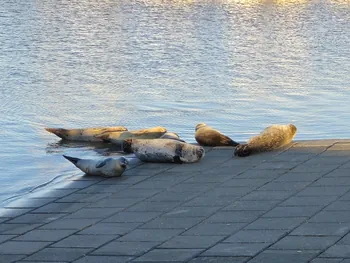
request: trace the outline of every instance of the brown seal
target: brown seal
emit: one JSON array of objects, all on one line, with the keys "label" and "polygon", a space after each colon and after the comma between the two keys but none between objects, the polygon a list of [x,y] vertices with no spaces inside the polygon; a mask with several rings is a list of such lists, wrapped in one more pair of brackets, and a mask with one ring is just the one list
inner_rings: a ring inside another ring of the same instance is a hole
[{"label": "brown seal", "polygon": [[203,146],[213,146],[211,147],[220,146],[236,146],[239,144],[230,138],[219,131],[211,127],[204,123],[200,123],[196,125],[195,132],[195,138],[198,143],[199,144]]}]

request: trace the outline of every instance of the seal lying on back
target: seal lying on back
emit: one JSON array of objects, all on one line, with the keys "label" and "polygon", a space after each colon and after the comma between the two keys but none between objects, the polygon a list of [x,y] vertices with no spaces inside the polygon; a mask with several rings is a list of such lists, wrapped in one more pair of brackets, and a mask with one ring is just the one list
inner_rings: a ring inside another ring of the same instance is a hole
[{"label": "seal lying on back", "polygon": [[189,144],[178,141],[171,139],[128,139],[124,141],[122,147],[124,152],[129,153],[134,153],[141,161],[148,162],[159,162],[182,163],[191,163],[196,162],[200,160],[204,157],[205,151],[203,147]]},{"label": "seal lying on back", "polygon": [[239,144],[230,138],[219,131],[209,126],[204,123],[200,123],[196,125],[195,131],[195,138],[198,143],[203,146],[213,146],[211,147],[220,146],[236,146]]},{"label": "seal lying on back", "polygon": [[112,177],[121,176],[123,172],[124,172],[126,168],[128,163],[126,159],[127,158],[121,157],[118,159],[109,158],[102,160],[81,159],[64,155],[62,156],[71,162],[78,168],[85,173],[91,175],[96,175],[106,177]]},{"label": "seal lying on back", "polygon": [[119,141],[131,138],[144,139],[152,139],[159,138],[167,132],[167,130],[163,127],[159,126],[155,127],[144,129],[129,131],[125,131],[119,132],[121,131],[111,132],[106,132],[102,134],[96,136],[96,138],[102,139],[104,141],[115,143],[119,143]]},{"label": "seal lying on back", "polygon": [[250,154],[258,152],[269,151],[274,150],[290,143],[294,137],[297,131],[297,127],[292,124],[287,125],[274,125],[270,126],[265,129],[258,135],[253,137],[248,140],[247,144],[241,144],[237,146],[235,150],[234,155],[241,157],[249,156]]},{"label": "seal lying on back", "polygon": [[106,127],[86,128],[74,129],[52,128],[45,128],[48,132],[52,133],[63,139],[67,140],[80,141],[100,142],[103,140],[95,136],[111,132],[116,132],[127,131],[127,128],[122,126],[117,126],[115,127]]}]

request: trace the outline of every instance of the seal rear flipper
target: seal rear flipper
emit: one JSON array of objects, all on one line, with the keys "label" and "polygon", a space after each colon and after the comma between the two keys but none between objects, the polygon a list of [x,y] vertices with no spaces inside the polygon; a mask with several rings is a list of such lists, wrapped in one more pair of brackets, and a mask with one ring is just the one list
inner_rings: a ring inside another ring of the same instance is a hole
[{"label": "seal rear flipper", "polygon": [[240,144],[236,146],[234,153],[235,156],[243,157],[247,157],[248,156],[252,153],[252,148],[251,150],[248,144]]},{"label": "seal rear flipper", "polygon": [[77,158],[64,155],[62,156],[71,162],[75,165],[77,164],[79,160],[82,160],[78,158]]}]

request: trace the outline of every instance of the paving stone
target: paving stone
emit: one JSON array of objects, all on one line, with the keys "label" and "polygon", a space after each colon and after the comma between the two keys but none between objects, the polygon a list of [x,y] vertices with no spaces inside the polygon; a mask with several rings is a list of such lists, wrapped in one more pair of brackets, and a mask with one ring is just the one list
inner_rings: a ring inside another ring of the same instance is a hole
[{"label": "paving stone", "polygon": [[205,207],[221,207],[229,205],[240,198],[240,196],[220,196],[218,199],[218,197],[214,195],[215,196],[204,196],[196,197],[189,201],[181,205],[183,206],[196,207],[202,206]]},{"label": "paving stone", "polygon": [[312,217],[309,221],[312,222],[318,222],[337,223],[350,222],[350,211],[321,211]]},{"label": "paving stone", "polygon": [[344,259],[334,258],[316,258],[311,261],[309,262],[312,263],[337,263],[341,262],[344,263],[346,262],[342,261]]},{"label": "paving stone", "polygon": [[100,184],[96,184],[80,190],[76,193],[83,194],[87,194],[106,193],[116,193],[127,188],[129,186],[125,185],[114,185],[116,184],[110,185]]},{"label": "paving stone", "polygon": [[14,239],[14,240],[25,241],[39,241],[37,240],[44,241],[57,241],[70,235],[74,233],[77,230],[42,230],[36,229],[28,232]]},{"label": "paving stone", "polygon": [[306,165],[322,164],[325,165],[333,165],[338,164],[336,165],[341,165],[349,161],[350,160],[350,156],[327,156],[327,153],[323,154],[321,154],[312,158],[304,163]]},{"label": "paving stone", "polygon": [[275,242],[283,236],[287,234],[287,230],[241,230],[239,231],[223,241],[221,242],[230,243],[271,243]]},{"label": "paving stone", "polygon": [[85,256],[73,262],[76,263],[116,263],[123,263],[128,262],[133,259],[133,257],[123,256]]},{"label": "paving stone", "polygon": [[325,206],[329,204],[338,198],[337,196],[293,196],[288,199],[280,204],[278,205],[283,206]]},{"label": "paving stone", "polygon": [[274,170],[277,169],[285,169],[283,170],[291,169],[297,166],[302,162],[298,161],[283,161],[273,160],[271,161],[265,162],[260,164],[253,168],[254,169]]},{"label": "paving stone", "polygon": [[182,231],[184,230],[174,229],[136,229],[131,232],[118,239],[118,241],[140,241],[151,242],[155,242],[160,241],[158,242],[163,242],[177,235]]},{"label": "paving stone", "polygon": [[219,243],[203,253],[201,254],[204,256],[254,256],[268,246],[268,244],[266,243]]},{"label": "paving stone", "polygon": [[183,192],[194,192],[199,193],[207,191],[210,189],[216,187],[214,186],[219,186],[219,183],[205,183],[201,182],[193,183],[194,182],[187,183],[187,181],[178,184],[172,187],[171,186],[171,191],[174,192],[182,193]]},{"label": "paving stone", "polygon": [[259,191],[298,191],[304,188],[308,185],[311,183],[309,182],[290,182],[284,183],[286,182],[280,182],[272,181],[259,188]]},{"label": "paving stone", "polygon": [[339,200],[342,200],[349,201],[350,199],[350,192],[345,194],[341,197],[340,198]]},{"label": "paving stone", "polygon": [[45,188],[39,191],[32,192],[28,194],[28,198],[46,198],[46,196],[55,197],[63,197],[72,193],[78,190],[74,189],[52,189],[50,186],[49,188]]},{"label": "paving stone", "polygon": [[0,255],[3,254],[15,254],[13,255],[20,254],[31,254],[49,245],[51,243],[49,242],[32,242],[12,241],[8,241],[6,242],[1,244],[0,247]]},{"label": "paving stone", "polygon": [[323,196],[327,195],[332,196],[340,196],[347,192],[350,188],[347,186],[310,186],[305,189],[301,191],[296,195],[299,196]]},{"label": "paving stone", "polygon": [[337,244],[342,245],[350,245],[350,234],[348,234],[344,236]]},{"label": "paving stone", "polygon": [[152,197],[147,200],[150,201],[160,202],[179,201],[185,201],[191,199],[199,194],[199,193],[186,192],[182,192],[180,195],[178,192],[166,191],[162,191],[164,192],[159,193]]},{"label": "paving stone", "polygon": [[120,199],[110,198],[106,198],[91,204],[87,207],[106,208],[126,208],[131,206],[144,200],[144,198],[126,198]]},{"label": "paving stone", "polygon": [[72,235],[64,239],[50,246],[53,247],[59,247],[74,248],[72,247],[81,248],[96,248],[114,239],[115,238],[114,236],[106,235]]},{"label": "paving stone", "polygon": [[123,175],[126,176],[153,176],[166,171],[170,169],[170,167],[163,167],[155,166],[151,169],[147,169],[145,164],[140,166],[126,171],[125,171]]},{"label": "paving stone", "polygon": [[29,211],[32,209],[19,208],[15,209],[17,208],[12,209],[10,208],[0,208],[0,217],[4,217],[9,218],[16,217],[28,212]]},{"label": "paving stone", "polygon": [[176,185],[182,181],[186,180],[189,177],[184,177],[186,178],[181,178],[181,180],[177,179],[178,180],[152,180],[150,179],[138,184],[132,186],[131,189],[153,189],[164,190],[170,188],[175,185]]},{"label": "paving stone", "polygon": [[134,262],[172,262],[187,261],[199,254],[202,250],[198,249],[155,249],[134,260]]},{"label": "paving stone", "polygon": [[243,196],[253,191],[255,189],[251,187],[238,187],[232,186],[230,187],[217,187],[213,189],[206,193],[202,194],[202,196],[211,196],[215,197],[228,196]]},{"label": "paving stone", "polygon": [[40,224],[10,224],[2,223],[4,224],[0,224],[0,233],[3,234],[11,234],[20,235],[25,233],[31,230],[40,226]]},{"label": "paving stone", "polygon": [[291,171],[295,172],[308,173],[318,173],[324,175],[334,170],[340,166],[337,164],[307,164],[305,163],[298,166],[291,170]]},{"label": "paving stone", "polygon": [[223,237],[221,236],[177,236],[159,246],[159,248],[182,248],[186,249],[191,248],[208,248],[219,242],[219,241],[223,239]]},{"label": "paving stone", "polygon": [[350,167],[350,163],[346,163],[348,164],[345,164],[339,168],[331,172],[324,176],[324,178],[348,178],[350,176],[349,171],[348,173]]},{"label": "paving stone", "polygon": [[219,211],[207,219],[206,222],[215,223],[232,223],[247,222],[245,223],[251,222],[257,219],[263,212],[259,211]]},{"label": "paving stone", "polygon": [[32,213],[69,213],[74,212],[87,205],[84,203],[51,203],[46,205],[32,211]]},{"label": "paving stone", "polygon": [[310,217],[322,209],[324,207],[314,206],[304,206],[286,207],[280,206],[274,208],[262,216],[265,217]]},{"label": "paving stone", "polygon": [[250,258],[248,257],[219,257],[216,256],[212,257],[198,257],[193,259],[188,263],[245,263]]},{"label": "paving stone", "polygon": [[301,250],[305,249],[306,250],[320,250],[325,249],[339,240],[340,237],[332,236],[286,236],[273,245],[272,244],[271,249],[293,250]]},{"label": "paving stone", "polygon": [[79,180],[75,181],[65,180],[67,181],[63,181],[55,185],[54,186],[55,189],[80,189],[85,188],[96,183],[96,181]]},{"label": "paving stone", "polygon": [[184,235],[190,235],[209,236],[227,236],[232,234],[242,228],[247,224],[245,223],[201,223],[181,234]]},{"label": "paving stone", "polygon": [[279,200],[281,201],[286,199],[295,193],[292,191],[262,191],[258,190],[244,196],[241,200],[254,200],[258,201],[263,200]]},{"label": "paving stone", "polygon": [[89,227],[82,230],[82,231],[78,232],[78,234],[91,235],[123,235],[129,232],[138,227],[138,226],[143,223],[103,223],[99,222]]},{"label": "paving stone", "polygon": [[306,161],[316,156],[312,153],[307,154],[303,153],[305,154],[295,153],[287,152],[276,156],[272,159],[275,161],[284,161],[289,162],[287,161],[296,162],[301,162],[301,163]]},{"label": "paving stone", "polygon": [[265,200],[261,200],[257,201],[253,200],[238,200],[240,201],[236,201],[229,205],[223,208],[223,210],[234,211],[265,211],[269,210],[277,205],[280,201],[276,200],[269,200],[271,201]]},{"label": "paving stone", "polygon": [[55,220],[60,218],[64,216],[66,214],[49,213],[51,214],[34,214],[29,213],[22,215],[11,220],[6,223],[20,224],[24,224],[43,223],[47,223]]},{"label": "paving stone", "polygon": [[69,195],[64,197],[57,200],[56,201],[56,202],[61,203],[90,203],[98,201],[111,195],[112,194],[106,193],[99,193],[93,194],[89,193],[83,194],[85,193],[73,193]]},{"label": "paving stone", "polygon": [[285,230],[290,230],[296,227],[306,220],[306,218],[305,217],[297,218],[293,217],[295,218],[260,218],[245,227],[245,229],[265,229],[265,230],[269,229],[282,230],[287,229]]},{"label": "paving stone", "polygon": [[41,229],[70,229],[81,230],[87,227],[92,225],[98,221],[98,219],[74,219],[66,218],[68,219],[62,218],[64,219],[59,219],[53,222],[47,224],[41,227]]},{"label": "paving stone", "polygon": [[174,209],[163,215],[165,217],[187,217],[185,218],[194,217],[204,217],[209,216],[214,213],[221,208],[219,207],[185,207],[181,206]]},{"label": "paving stone", "polygon": [[[185,184],[192,183],[203,184],[205,183],[218,184],[226,181],[229,180],[235,176],[230,173],[231,174],[221,174],[221,173],[214,176],[212,174],[208,175],[203,174],[194,176],[190,178],[183,183],[179,184],[181,185],[187,183]],[[189,188],[189,186],[186,186],[186,188]],[[178,186],[180,185],[176,185],[176,187]],[[203,188],[205,187],[203,186],[202,186]]]},{"label": "paving stone", "polygon": [[146,189],[142,188],[136,189],[128,188],[116,193],[111,195],[111,198],[133,198],[138,197],[143,198],[150,197],[162,191],[162,189]]},{"label": "paving stone", "polygon": [[312,182],[322,177],[323,176],[322,174],[314,173],[301,173],[289,172],[275,179],[276,182]]},{"label": "paving stone", "polygon": [[136,204],[126,209],[125,211],[132,212],[132,211],[136,212],[143,212],[141,211],[148,212],[164,212],[172,210],[172,209],[181,204],[181,202],[153,202],[143,201],[141,202]]},{"label": "paving stone", "polygon": [[160,242],[129,242],[125,241],[123,242],[117,241],[113,241],[99,248],[92,253],[92,254],[97,255],[115,255],[134,256],[139,256],[145,253],[160,244]]},{"label": "paving stone", "polygon": [[50,203],[56,200],[58,198],[31,198],[25,199],[27,198],[23,198],[21,199],[16,200],[12,202],[11,202],[4,207],[7,208],[22,208],[26,209],[33,208],[37,208],[49,203]]},{"label": "paving stone", "polygon": [[309,250],[266,250],[261,253],[249,261],[247,262],[252,263],[260,263],[264,262],[271,263],[306,263],[308,262],[319,253],[319,251]]},{"label": "paving stone", "polygon": [[117,222],[132,223],[143,222],[147,222],[160,215],[162,213],[158,212],[126,212],[122,211],[113,216],[110,217],[102,221],[105,222]]},{"label": "paving stone", "polygon": [[284,170],[280,169],[276,170],[253,170],[251,169],[247,171],[234,178],[240,179],[238,178],[250,179],[254,178],[261,179],[267,179],[272,180],[289,171],[288,169]]},{"label": "paving stone", "polygon": [[350,229],[350,223],[320,223],[306,222],[301,225],[290,233],[290,235],[307,236],[342,236],[347,233]]},{"label": "paving stone", "polygon": [[1,255],[0,253],[0,262],[9,263],[11,263],[19,260],[27,256],[23,255]]},{"label": "paving stone", "polygon": [[253,188],[259,187],[267,183],[268,182],[270,182],[270,179],[253,178],[249,179],[243,178],[238,178],[236,177],[224,183],[224,185],[228,187],[232,186],[236,187],[243,186],[255,187]]},{"label": "paving stone", "polygon": [[329,258],[327,257],[336,258],[349,258],[350,256],[350,245],[346,245],[336,244],[327,249],[324,253],[321,254],[321,257]]},{"label": "paving stone", "polygon": [[66,216],[65,218],[98,218],[103,219],[101,218],[106,218],[121,211],[123,209],[121,208],[83,208],[73,213]]},{"label": "paving stone", "polygon": [[350,186],[350,177],[344,177],[336,178],[336,179],[332,177],[324,177],[313,183],[312,186]]},{"label": "paving stone", "polygon": [[107,178],[109,179],[100,182],[96,185],[110,185],[114,184],[121,185],[125,184],[126,185],[134,185],[143,181],[151,177],[149,176],[126,176],[124,173],[123,176],[119,177]]},{"label": "paving stone", "polygon": [[17,236],[18,235],[0,235],[0,244]]},{"label": "paving stone", "polygon": [[141,226],[140,228],[146,228],[153,229],[151,228],[160,229],[188,229],[192,227],[200,222],[205,218],[203,217],[196,217],[184,218],[164,217],[158,217],[160,218],[156,218]]},{"label": "paving stone", "polygon": [[66,261],[70,262],[75,260],[88,253],[92,249],[78,248],[46,248],[26,258],[26,260],[31,261],[29,260],[36,261]]}]

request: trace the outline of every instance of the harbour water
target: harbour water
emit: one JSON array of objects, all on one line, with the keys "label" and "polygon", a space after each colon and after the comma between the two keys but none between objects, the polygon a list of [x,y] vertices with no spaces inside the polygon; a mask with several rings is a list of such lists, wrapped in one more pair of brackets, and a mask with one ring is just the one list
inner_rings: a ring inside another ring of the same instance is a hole
[{"label": "harbour water", "polygon": [[52,0],[32,1],[4,0],[0,12],[0,161],[0,202],[12,196],[24,193],[55,179],[82,174],[61,157],[63,153],[79,157],[99,158],[109,152],[105,145],[67,144],[45,131],[43,127],[84,127],[125,125],[129,130],[160,125],[176,133],[189,142],[194,142],[194,127],[199,122],[205,122],[239,141],[244,141],[272,123],[294,123],[298,128],[296,139],[350,138],[350,1],[346,0],[168,0],[145,0],[141,1],[119,0],[88,1]]}]

